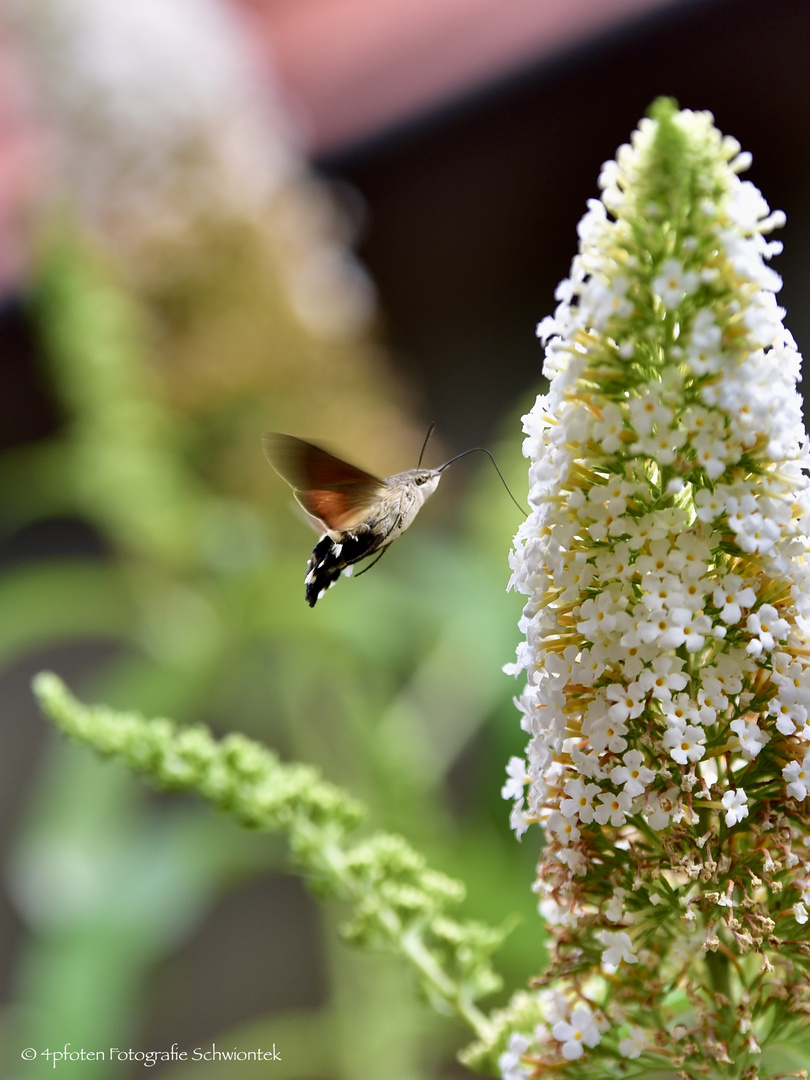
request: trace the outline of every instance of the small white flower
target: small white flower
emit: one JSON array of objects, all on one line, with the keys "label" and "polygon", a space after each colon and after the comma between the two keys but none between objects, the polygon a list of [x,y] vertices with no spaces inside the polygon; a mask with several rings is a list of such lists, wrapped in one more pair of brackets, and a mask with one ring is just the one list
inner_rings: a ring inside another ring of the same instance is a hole
[{"label": "small white flower", "polygon": [[686,272],[680,261],[674,258],[669,258],[662,263],[661,272],[653,281],[653,289],[662,299],[666,308],[670,310],[678,306],[685,297],[693,293],[699,285],[699,275],[694,272]]},{"label": "small white flower", "polygon": [[742,755],[746,760],[753,760],[764,746],[770,741],[771,737],[768,732],[761,729],[755,721],[749,721],[743,718],[739,718],[731,723],[730,728],[737,735]]},{"label": "small white flower", "polygon": [[725,503],[717,489],[712,492],[707,489],[702,489],[697,492],[695,498],[696,514],[699,520],[705,523],[709,523],[713,521],[721,515],[725,509]]},{"label": "small white flower", "polygon": [[667,654],[655,656],[650,668],[644,670],[637,681],[643,691],[652,693],[655,698],[662,701],[671,701],[672,693],[683,690],[688,682],[688,678],[683,672],[684,661],[679,657]]},{"label": "small white flower", "polygon": [[721,370],[723,363],[722,353],[718,350],[714,350],[708,347],[690,343],[687,352],[687,362],[692,371],[697,375],[713,374]]},{"label": "small white flower", "polygon": [[722,801],[722,805],[725,811],[724,815],[726,826],[730,828],[748,816],[747,796],[742,788],[737,789],[728,791],[723,796]]},{"label": "small white flower", "polygon": [[705,646],[706,638],[712,631],[712,624],[710,618],[704,614],[698,614],[690,612],[691,618],[683,623],[682,630],[685,646],[688,652],[697,652]]},{"label": "small white flower", "polygon": [[692,445],[695,455],[695,459],[710,480],[716,480],[725,472],[727,463],[733,456],[730,452],[728,445],[723,439],[715,439],[708,435],[700,434],[693,440]]},{"label": "small white flower", "polygon": [[662,701],[662,707],[668,727],[672,729],[679,728],[683,729],[690,724],[699,724],[698,705],[684,692],[667,701]]},{"label": "small white flower", "polygon": [[707,674],[703,677],[703,685],[698,694],[698,719],[704,725],[712,723],[716,720],[717,716],[725,711],[728,705],[728,698],[723,692],[723,686],[720,681]]},{"label": "small white flower", "polygon": [[515,833],[517,839],[520,840],[522,836],[527,830],[533,819],[531,815],[527,814],[524,810],[524,801],[521,797],[514,805],[511,812],[509,821],[510,827]]},{"label": "small white flower", "polygon": [[624,429],[624,416],[619,406],[609,401],[601,410],[601,419],[594,425],[593,434],[595,440],[601,447],[605,453],[612,454],[619,450],[622,444],[622,437]]},{"label": "small white flower", "polygon": [[610,773],[610,780],[615,785],[624,785],[624,791],[632,797],[642,795],[648,786],[655,778],[656,772],[643,764],[643,756],[639,750],[635,749],[625,752],[623,759],[623,764],[612,769]]},{"label": "small white flower", "polygon": [[617,755],[623,752],[627,745],[627,741],[624,737],[627,732],[627,726],[623,721],[613,720],[608,716],[597,716],[592,719],[589,714],[583,726],[583,733],[588,735],[591,748],[599,753],[603,753],[606,749]]},{"label": "small white flower", "polygon": [[810,753],[807,754],[802,762],[792,761],[783,768],[782,774],[787,786],[787,796],[802,802],[810,793]]},{"label": "small white flower", "polygon": [[605,774],[600,764],[600,755],[598,751],[591,750],[584,754],[581,750],[575,748],[571,752],[571,758],[578,771],[584,776],[597,780],[603,779]]},{"label": "small white flower", "polygon": [[667,731],[664,737],[663,744],[668,749],[673,760],[681,765],[685,765],[689,762],[699,760],[704,756],[706,735],[702,728],[687,724],[684,728],[676,727]]},{"label": "small white flower", "polygon": [[723,579],[723,583],[714,590],[713,597],[714,606],[720,609],[720,617],[726,624],[733,625],[740,621],[743,607],[748,608],[752,606],[756,599],[756,594],[750,586],[743,586],[742,579],[733,574],[729,574]]},{"label": "small white flower", "polygon": [[597,598],[590,598],[583,603],[580,610],[580,619],[577,628],[584,638],[591,641],[597,641],[601,640],[613,631],[616,625],[618,610],[611,594],[607,591],[602,591]]},{"label": "small white flower", "polygon": [[598,799],[601,805],[597,807],[594,813],[595,820],[603,826],[609,822],[613,827],[618,827],[624,824],[626,814],[630,812],[632,805],[632,796],[625,791],[619,794],[607,793],[603,792],[599,794]]},{"label": "small white flower", "polygon": [[529,782],[525,760],[513,755],[509,760],[506,771],[509,778],[501,789],[501,794],[504,799],[513,800],[519,798],[523,795],[525,784]]},{"label": "small white flower", "polygon": [[616,931],[600,930],[597,935],[600,941],[605,947],[602,956],[602,966],[608,973],[615,972],[622,962],[633,964],[638,962],[638,957],[632,952],[632,942],[629,934],[623,931]]},{"label": "small white flower", "polygon": [[779,526],[776,521],[765,519],[758,510],[743,518],[736,530],[736,542],[741,549],[748,553],[767,553],[771,551],[779,538],[780,532]]},{"label": "small white flower", "polygon": [[793,907],[792,911],[796,922],[803,925],[808,921],[808,913],[805,904],[802,902],[797,902]]},{"label": "small white flower", "polygon": [[777,640],[783,640],[787,637],[789,630],[789,623],[784,619],[780,618],[777,609],[766,603],[759,609],[749,615],[746,624],[748,630],[753,636],[748,646],[748,651],[757,657],[762,651],[770,652],[775,646]]},{"label": "small white flower", "polygon": [[567,797],[560,803],[560,812],[567,817],[577,816],[584,824],[592,822],[594,814],[593,800],[600,790],[599,786],[595,784],[587,784],[580,779],[569,780],[565,785],[564,790]]},{"label": "small white flower", "polygon": [[628,404],[631,421],[634,429],[639,436],[646,436],[651,434],[654,429],[664,428],[668,430],[671,426],[674,416],[672,409],[661,402],[655,388],[651,386],[645,388],[639,397],[631,400]]},{"label": "small white flower", "polygon": [[524,1080],[531,1073],[522,1067],[521,1059],[528,1049],[530,1041],[524,1036],[514,1032],[510,1037],[507,1050],[502,1053],[497,1061],[501,1074],[502,1080]]},{"label": "small white flower", "polygon": [[545,824],[546,831],[562,844],[566,845],[575,843],[579,840],[581,835],[579,830],[572,819],[566,817],[558,811],[554,811],[550,816]]},{"label": "small white flower", "polygon": [[608,715],[611,720],[624,721],[637,718],[644,709],[646,693],[638,684],[632,684],[628,687],[618,684],[612,684],[606,688],[606,697],[612,703],[608,711]]},{"label": "small white flower", "polygon": [[652,792],[647,797],[644,815],[645,819],[651,828],[656,831],[662,831],[668,826],[673,813],[677,796],[677,788],[670,788],[666,793]]},{"label": "small white flower", "polygon": [[620,1041],[618,1047],[619,1051],[623,1056],[632,1059],[639,1058],[645,1047],[647,1042],[644,1030],[638,1026],[634,1025],[630,1025],[630,1032],[629,1037]]},{"label": "small white flower", "polygon": [[562,1044],[561,1051],[564,1057],[570,1061],[578,1060],[583,1054],[583,1046],[594,1047],[600,1042],[601,1038],[595,1018],[587,1007],[579,1007],[573,1011],[570,1022],[560,1021],[554,1025],[552,1031],[554,1038]]},{"label": "small white flower", "polygon": [[[663,651],[673,650],[686,642],[687,635],[684,631],[684,626],[692,623],[692,612],[682,607],[666,610],[657,611],[648,619],[640,619],[636,625],[636,635],[640,642],[650,644],[654,643]],[[630,644],[630,635],[626,635],[622,640]]]},{"label": "small white flower", "polygon": [[628,279],[618,274],[610,284],[593,276],[581,295],[581,308],[583,313],[596,328],[604,329],[611,318],[626,318],[632,311],[632,304],[625,294],[628,286]]},{"label": "small white flower", "polygon": [[616,887],[610,902],[605,910],[605,915],[611,922],[620,922],[625,916],[624,901],[626,894],[626,890],[620,887]]}]

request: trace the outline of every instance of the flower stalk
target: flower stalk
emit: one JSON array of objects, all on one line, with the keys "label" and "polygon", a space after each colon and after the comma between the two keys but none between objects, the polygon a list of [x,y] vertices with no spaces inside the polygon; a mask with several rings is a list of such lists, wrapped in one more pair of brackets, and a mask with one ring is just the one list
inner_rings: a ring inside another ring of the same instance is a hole
[{"label": "flower stalk", "polygon": [[520,626],[526,637],[508,670],[527,679],[518,704],[529,740],[526,759],[511,759],[505,791],[517,835],[539,823],[547,840],[534,884],[552,941],[552,966],[501,1015],[497,1046],[504,1080],[544,1076],[593,1080],[665,1070],[668,1076],[746,1080],[783,1075],[770,1048],[802,1030],[810,1007],[810,818],[807,801],[810,790],[810,600],[808,448],[796,385],[801,359],[774,297],[782,282],[766,261],[782,247],[765,236],[784,220],[740,174],[751,161],[734,140],[720,135],[709,114],[684,111],[663,99],[600,175],[601,199],[590,201],[570,275],[558,288],[556,313],[539,324],[550,388],[524,419],[533,513],[517,532],[511,584],[528,596]]},{"label": "flower stalk", "polygon": [[360,946],[399,954],[412,967],[424,995],[439,1012],[455,1016],[480,1037],[488,1037],[490,1023],[475,1001],[497,990],[501,984],[489,959],[508,931],[453,918],[449,911],[464,899],[464,885],[434,870],[401,837],[380,832],[352,843],[348,835],[359,826],[366,812],[356,800],[323,779],[312,766],[281,763],[272,751],[237,733],[217,742],[203,725],[181,729],[168,719],[147,719],[135,713],[120,713],[102,706],[89,707],[76,700],[57,676],[46,672],[35,677],[34,690],[46,715],[67,735],[88,745],[104,756],[116,758],[163,790],[194,791],[245,827],[288,834],[293,855],[316,893],[351,904],[351,915],[344,926],[345,937]]}]

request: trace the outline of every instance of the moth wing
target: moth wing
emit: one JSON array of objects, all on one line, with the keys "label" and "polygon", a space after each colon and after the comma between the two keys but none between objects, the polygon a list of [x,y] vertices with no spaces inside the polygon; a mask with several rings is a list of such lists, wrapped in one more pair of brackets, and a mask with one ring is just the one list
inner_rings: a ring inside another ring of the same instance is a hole
[{"label": "moth wing", "polygon": [[327,530],[342,531],[350,531],[362,523],[367,516],[369,510],[379,499],[380,489],[376,487],[372,492],[361,492],[357,490],[339,489],[317,489],[309,491],[294,491],[294,496],[307,513],[318,520]]},{"label": "moth wing", "polygon": [[342,460],[314,445],[291,436],[273,432],[264,434],[263,445],[266,456],[275,470],[292,488],[296,499],[306,512],[329,530],[347,530],[360,523],[369,509],[387,488],[384,481]]},{"label": "moth wing", "polygon": [[301,490],[318,487],[328,488],[339,485],[364,484],[382,489],[385,483],[378,478],[312,444],[292,436],[268,431],[263,437],[263,445],[266,456],[274,468],[291,487]]}]

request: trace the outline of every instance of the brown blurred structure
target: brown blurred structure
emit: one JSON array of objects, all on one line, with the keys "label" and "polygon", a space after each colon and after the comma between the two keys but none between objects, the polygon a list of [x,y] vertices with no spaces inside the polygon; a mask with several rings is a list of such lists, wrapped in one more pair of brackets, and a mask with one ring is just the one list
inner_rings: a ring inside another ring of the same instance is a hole
[{"label": "brown blurred structure", "polygon": [[[534,323],[554,307],[553,288],[566,271],[575,247],[575,224],[595,190],[599,166],[628,135],[652,100],[662,93],[674,95],[683,106],[712,109],[720,127],[755,155],[751,177],[772,204],[787,211],[786,254],[775,264],[787,282],[782,298],[800,349],[810,336],[810,318],[804,306],[810,238],[806,193],[810,168],[810,96],[807,92],[806,47],[810,37],[810,6],[799,0],[764,5],[755,0],[571,0],[231,0],[219,0],[222,10],[241,18],[251,43],[249,62],[265,66],[269,102],[277,86],[310,152],[325,173],[361,195],[348,201],[362,228],[360,253],[379,292],[388,342],[440,431],[458,446],[487,438],[500,415],[522,396],[527,403],[540,375],[541,356],[533,335]],[[6,37],[0,43],[0,161],[0,292],[23,288],[26,260],[20,225],[42,164],[19,65]]]},{"label": "brown blurred structure", "polygon": [[[683,106],[712,109],[719,125],[755,154],[751,177],[773,205],[787,211],[786,254],[775,264],[787,281],[782,298],[800,348],[810,336],[810,318],[803,303],[810,232],[805,196],[810,168],[810,96],[807,92],[806,46],[810,36],[810,7],[802,0],[763,5],[756,0],[545,0],[237,0],[220,0],[248,29],[254,55],[268,72],[268,97],[277,85],[320,168],[361,195],[361,254],[379,291],[390,346],[442,432],[459,446],[486,438],[501,413],[537,385],[542,357],[532,334],[535,322],[554,307],[553,292],[575,249],[575,224],[595,190],[599,165],[625,139],[656,95],[673,94]],[[0,266],[0,290],[20,281],[26,263],[13,225],[31,190],[34,168],[25,95],[4,93],[0,140],[0,215],[7,258]],[[20,82],[15,60],[6,45],[0,52],[0,82]]]}]

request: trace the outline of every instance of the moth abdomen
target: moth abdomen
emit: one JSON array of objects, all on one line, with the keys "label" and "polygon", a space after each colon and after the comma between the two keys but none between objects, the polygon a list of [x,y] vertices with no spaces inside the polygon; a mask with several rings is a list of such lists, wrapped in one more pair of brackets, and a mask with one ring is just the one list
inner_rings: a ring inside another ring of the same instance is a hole
[{"label": "moth abdomen", "polygon": [[306,599],[310,607],[314,607],[317,602],[336,581],[347,567],[374,553],[380,547],[380,536],[372,532],[364,531],[356,534],[348,533],[342,534],[340,540],[335,540],[328,534],[323,535],[313,550],[309,560],[305,578],[306,592]]}]

